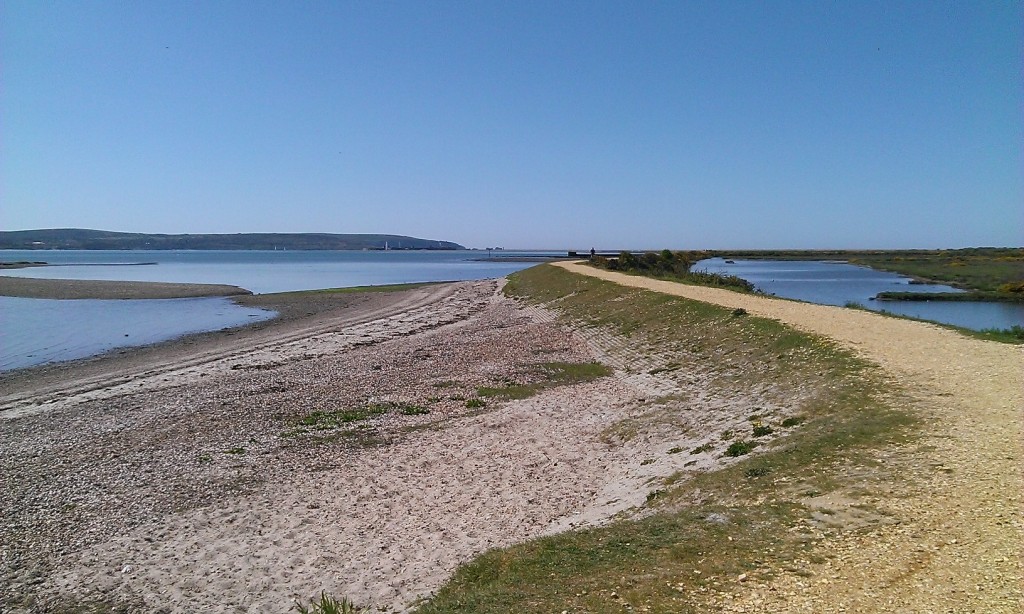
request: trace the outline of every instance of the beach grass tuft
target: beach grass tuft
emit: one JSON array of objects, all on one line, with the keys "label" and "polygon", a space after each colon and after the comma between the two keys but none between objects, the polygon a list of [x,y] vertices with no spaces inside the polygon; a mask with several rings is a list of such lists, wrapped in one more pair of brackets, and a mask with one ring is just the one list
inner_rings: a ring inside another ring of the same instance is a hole
[{"label": "beach grass tuft", "polygon": [[311,600],[310,604],[307,606],[297,602],[294,608],[301,614],[359,614],[362,610],[356,607],[353,603],[344,597],[340,599],[327,595],[326,592],[322,592],[318,600]]}]

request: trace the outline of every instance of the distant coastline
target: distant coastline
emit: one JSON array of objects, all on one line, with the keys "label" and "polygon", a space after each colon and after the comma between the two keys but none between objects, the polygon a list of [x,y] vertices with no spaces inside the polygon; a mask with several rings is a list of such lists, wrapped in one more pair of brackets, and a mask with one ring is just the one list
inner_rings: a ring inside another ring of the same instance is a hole
[{"label": "distant coastline", "polygon": [[130,233],[85,229],[39,229],[16,231],[0,231],[0,249],[37,250],[55,249],[62,250],[267,250],[465,250],[464,246],[454,242],[388,234],[280,233],[196,234],[164,234]]}]

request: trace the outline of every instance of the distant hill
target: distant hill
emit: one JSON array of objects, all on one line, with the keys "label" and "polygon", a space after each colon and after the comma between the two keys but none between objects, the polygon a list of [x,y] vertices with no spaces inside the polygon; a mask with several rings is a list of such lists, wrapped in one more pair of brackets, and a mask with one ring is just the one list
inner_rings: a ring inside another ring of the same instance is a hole
[{"label": "distant hill", "polygon": [[394,249],[457,250],[466,248],[456,243],[396,235],[374,234],[282,233],[198,234],[158,234],[128,233],[82,229],[41,229],[18,231],[0,231],[0,249],[155,250],[272,250],[276,249],[295,250],[371,250]]}]

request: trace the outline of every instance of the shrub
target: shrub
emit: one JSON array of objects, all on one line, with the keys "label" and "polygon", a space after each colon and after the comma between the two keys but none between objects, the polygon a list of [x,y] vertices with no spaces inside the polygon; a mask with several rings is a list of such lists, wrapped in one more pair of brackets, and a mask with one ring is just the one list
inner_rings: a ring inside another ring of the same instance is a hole
[{"label": "shrub", "polygon": [[765,425],[758,424],[753,426],[753,437],[760,437],[770,435],[773,431],[772,427]]},{"label": "shrub", "polygon": [[486,402],[484,400],[477,398],[473,398],[465,401],[465,408],[481,408],[486,406]]},{"label": "shrub", "polygon": [[737,457],[750,453],[757,445],[757,443],[752,441],[741,440],[731,443],[726,450],[725,455],[731,457]]}]

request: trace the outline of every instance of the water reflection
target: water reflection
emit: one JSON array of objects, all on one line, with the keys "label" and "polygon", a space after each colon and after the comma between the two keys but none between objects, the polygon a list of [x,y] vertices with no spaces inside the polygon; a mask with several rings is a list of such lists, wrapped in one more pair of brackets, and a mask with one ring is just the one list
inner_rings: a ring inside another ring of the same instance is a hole
[{"label": "water reflection", "polygon": [[159,299],[149,300],[59,300],[0,297],[0,372],[52,362],[87,357],[117,348],[155,343],[191,333],[224,329],[274,317],[275,312],[240,306],[226,298]]}]

